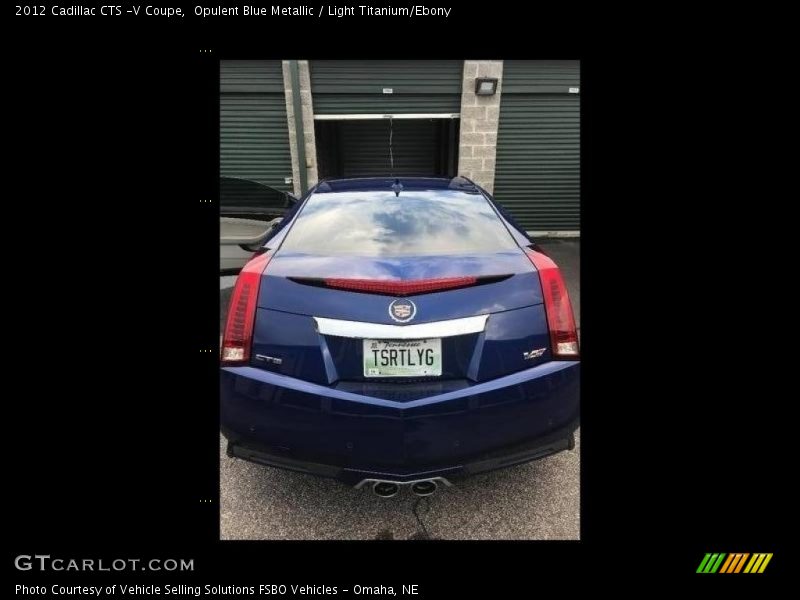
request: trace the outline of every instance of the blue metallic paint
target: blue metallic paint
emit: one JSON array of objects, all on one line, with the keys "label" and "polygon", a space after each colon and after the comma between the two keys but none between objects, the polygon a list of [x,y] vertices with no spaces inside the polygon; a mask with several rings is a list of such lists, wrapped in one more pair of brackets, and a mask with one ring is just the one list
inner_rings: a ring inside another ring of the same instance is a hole
[{"label": "blue metallic paint", "polygon": [[[362,348],[360,339],[320,335],[315,329],[313,319],[309,316],[258,308],[253,343],[253,365],[303,380],[329,385],[340,380],[351,381],[363,380]],[[443,378],[484,381],[545,362],[551,359],[545,313],[542,304],[490,314],[484,333],[456,336],[442,339]],[[548,348],[538,359],[525,360],[522,353],[537,348]],[[264,355],[281,359],[280,366],[260,361],[256,355]],[[402,387],[403,382],[395,382]]]},{"label": "blue metallic paint", "polygon": [[413,323],[436,321],[496,312],[542,303],[542,294],[536,271],[522,249],[483,256],[405,257],[401,259],[392,259],[349,257],[323,257],[303,255],[285,255],[279,251],[273,258],[263,278],[258,301],[260,307],[313,316],[391,324],[395,324],[388,314],[388,305],[395,298],[388,296],[374,295],[310,286],[292,281],[287,277],[317,277],[377,279],[419,279],[443,277],[509,275],[515,276],[493,284],[407,297],[418,306]]},{"label": "blue metallic paint", "polygon": [[[342,191],[384,189],[394,181],[384,178],[324,182],[311,190],[264,246],[274,253],[261,284],[252,353],[281,358],[280,366],[253,359],[250,366],[221,369],[221,420],[227,436],[238,443],[251,442],[280,456],[345,468],[347,481],[360,474],[381,473],[401,478],[423,473],[458,472],[469,462],[523,443],[574,430],[579,420],[579,361],[551,361],[547,324],[537,272],[521,248],[530,241],[506,219],[484,191],[465,179],[403,179],[404,190],[452,189],[484,194],[521,249],[476,256],[399,257],[313,256],[279,251],[309,195]],[[391,279],[404,279],[511,274],[509,279],[482,286],[411,296],[418,309],[414,324],[489,313],[485,332],[443,339],[443,377],[430,380],[391,382],[364,379],[359,340],[320,335],[315,329],[312,316],[392,324],[387,308],[393,297],[313,287],[287,280],[288,276]],[[548,348],[541,357],[525,362],[522,353],[538,348]]]},{"label": "blue metallic paint", "polygon": [[551,361],[530,369],[469,387],[403,402],[363,395],[311,383],[250,367],[226,368],[222,370],[221,383],[226,428],[256,440],[283,456],[367,472],[391,473],[400,476],[443,469],[459,469],[466,463],[490,452],[544,436],[553,431],[577,424],[580,362],[568,361]]}]

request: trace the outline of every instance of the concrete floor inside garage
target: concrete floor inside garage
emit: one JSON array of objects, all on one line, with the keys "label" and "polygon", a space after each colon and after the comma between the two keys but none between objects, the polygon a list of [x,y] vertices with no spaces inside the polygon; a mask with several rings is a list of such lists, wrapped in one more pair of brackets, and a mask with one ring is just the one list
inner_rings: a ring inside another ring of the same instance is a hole
[{"label": "concrete floor inside garage", "polygon": [[[391,499],[379,498],[366,488],[355,490],[335,481],[256,465],[225,456],[225,439],[220,435],[220,501],[221,535],[222,539],[371,539],[380,538],[409,539],[419,535],[420,528],[413,511],[417,498],[406,489]],[[418,512],[431,538],[447,539],[580,539],[580,429],[576,434],[576,448],[535,462],[472,477],[451,488],[439,490]],[[561,268],[567,282],[577,323],[580,329],[579,239],[549,239],[538,241]],[[220,323],[222,328],[235,277],[220,277]]]}]

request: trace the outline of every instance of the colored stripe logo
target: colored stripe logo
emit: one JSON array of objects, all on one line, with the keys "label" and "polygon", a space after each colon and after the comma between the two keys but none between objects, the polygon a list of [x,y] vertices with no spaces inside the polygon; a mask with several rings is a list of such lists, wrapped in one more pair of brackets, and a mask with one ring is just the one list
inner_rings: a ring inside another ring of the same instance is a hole
[{"label": "colored stripe logo", "polygon": [[763,573],[772,557],[774,553],[706,553],[696,571],[698,573],[723,573],[727,574],[742,573],[752,574],[759,573]]}]

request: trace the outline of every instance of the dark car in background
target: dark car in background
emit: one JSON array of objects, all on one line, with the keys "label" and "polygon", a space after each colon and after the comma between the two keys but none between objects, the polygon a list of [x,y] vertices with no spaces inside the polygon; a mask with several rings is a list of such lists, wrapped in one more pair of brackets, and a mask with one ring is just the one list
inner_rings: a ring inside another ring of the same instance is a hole
[{"label": "dark car in background", "polygon": [[231,177],[220,177],[220,273],[236,273],[247,263],[269,234],[272,228],[281,221],[285,212],[297,201],[291,194],[251,180]]}]

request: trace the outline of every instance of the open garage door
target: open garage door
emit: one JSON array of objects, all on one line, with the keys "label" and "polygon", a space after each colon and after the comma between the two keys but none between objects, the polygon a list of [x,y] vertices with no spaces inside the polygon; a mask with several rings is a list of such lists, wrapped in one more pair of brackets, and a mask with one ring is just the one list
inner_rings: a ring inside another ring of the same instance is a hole
[{"label": "open garage door", "polygon": [[315,60],[310,62],[310,73],[314,110],[319,177],[383,176],[392,173],[389,140],[391,126],[395,176],[453,176],[457,174],[459,116],[463,70],[463,60],[359,60],[355,61]]},{"label": "open garage door", "polygon": [[[395,175],[400,176],[455,176],[457,167],[458,119],[380,119],[376,120],[346,120],[338,121],[324,120],[316,122],[317,159],[320,177],[346,177]],[[390,136],[392,149],[390,154]]]}]

